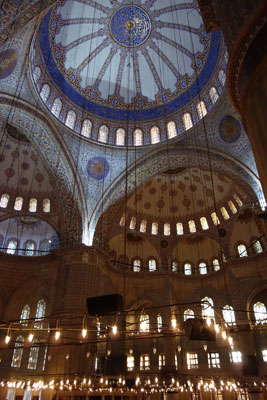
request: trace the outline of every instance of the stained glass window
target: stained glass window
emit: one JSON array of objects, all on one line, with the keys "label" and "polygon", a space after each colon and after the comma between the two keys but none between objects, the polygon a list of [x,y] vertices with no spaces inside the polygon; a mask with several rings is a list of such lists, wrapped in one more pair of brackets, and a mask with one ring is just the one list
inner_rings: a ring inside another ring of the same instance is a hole
[{"label": "stained glass window", "polygon": [[165,358],[165,354],[159,354],[158,359],[158,364],[159,370],[163,370],[161,369],[165,366],[166,362]]},{"label": "stained glass window", "polygon": [[226,77],[224,70],[220,70],[218,76],[219,80],[221,85],[223,86],[225,85]]},{"label": "stained glass window", "polygon": [[247,250],[245,245],[241,244],[240,245],[239,244],[237,248],[239,256],[240,257],[244,257],[248,256]]},{"label": "stained glass window", "polygon": [[160,135],[159,128],[157,126],[153,126],[155,127],[152,127],[150,132],[151,138],[151,143],[154,144],[159,143],[160,141]]},{"label": "stained glass window", "polygon": [[194,311],[190,309],[186,309],[184,312],[184,321],[185,321],[190,318],[194,318]]},{"label": "stained glass window", "polygon": [[29,321],[28,320],[30,316],[30,307],[29,305],[25,305],[23,309],[22,310],[20,319],[20,323],[24,326],[27,326]]},{"label": "stained glass window", "polygon": [[170,121],[169,123],[168,121],[167,128],[168,138],[170,139],[176,137],[177,135],[177,131],[176,126],[174,121]]},{"label": "stained glass window", "polygon": [[203,262],[199,264],[199,270],[200,274],[207,274],[207,267],[206,263]]},{"label": "stained glass window", "polygon": [[253,246],[256,253],[258,254],[263,252],[263,249],[261,244],[259,240],[255,241],[257,242],[254,242]]},{"label": "stained glass window", "polygon": [[202,316],[204,318],[214,318],[214,310],[213,308],[214,304],[212,299],[208,297],[206,297],[201,300]]},{"label": "stained glass window", "polygon": [[139,322],[140,324],[140,332],[149,332],[150,323],[149,319],[149,315],[145,314],[141,314]]},{"label": "stained glass window", "polygon": [[196,228],[195,221],[193,220],[191,220],[188,222],[189,228],[190,233],[194,233],[196,232]]},{"label": "stained glass window", "polygon": [[236,324],[235,319],[235,314],[234,310],[232,306],[227,305],[225,306],[224,306],[222,311],[223,317],[227,324],[232,326]]},{"label": "stained glass window", "polygon": [[39,67],[38,66],[34,68],[33,75],[33,79],[36,83],[39,79],[41,74],[41,71]]},{"label": "stained glass window", "polygon": [[158,223],[154,222],[152,224],[152,228],[151,233],[154,235],[158,234]]},{"label": "stained glass window", "polygon": [[143,144],[143,132],[139,129],[135,129],[134,133],[133,134],[133,140],[134,146],[139,146]]},{"label": "stained glass window", "polygon": [[35,247],[35,243],[33,241],[29,240],[26,242],[25,251],[25,255],[28,256],[33,256],[34,254]]},{"label": "stained glass window", "polygon": [[197,110],[199,118],[200,119],[201,119],[207,114],[207,110],[204,102],[202,101],[200,101],[197,105]]},{"label": "stained glass window", "polygon": [[30,198],[29,207],[29,211],[32,212],[36,212],[37,210],[37,199],[33,198],[31,200]]},{"label": "stained glass window", "polygon": [[41,90],[40,95],[40,96],[44,103],[46,103],[47,100],[49,96],[50,92],[50,88],[48,84],[44,84]]},{"label": "stained glass window", "polygon": [[56,98],[53,103],[51,110],[51,112],[54,116],[59,117],[62,107],[62,103],[60,99],[58,98]]},{"label": "stained glass window", "polygon": [[164,226],[164,234],[165,236],[169,236],[171,232],[170,228],[170,224],[169,223],[165,223]]},{"label": "stained glass window", "polygon": [[73,129],[75,125],[76,118],[76,114],[73,110],[69,110],[71,111],[68,111],[67,116],[65,121],[65,125],[71,129]]},{"label": "stained glass window", "polygon": [[159,313],[157,316],[157,328],[158,332],[161,332],[162,330],[163,320],[162,322],[162,317]]},{"label": "stained glass window", "polygon": [[140,356],[140,370],[149,370],[150,368],[150,356],[149,354],[145,354]]},{"label": "stained glass window", "polygon": [[254,316],[255,314],[255,319],[257,323],[267,323],[267,313],[265,305],[261,302],[256,302],[253,306]]},{"label": "stained glass window", "polygon": [[212,264],[213,262],[213,267],[215,272],[216,271],[220,270],[220,266],[219,261],[218,259],[213,259]]},{"label": "stained glass window", "polygon": [[215,104],[219,97],[218,93],[215,87],[211,87],[210,91],[209,92],[210,97],[212,104]]},{"label": "stained glass window", "polygon": [[45,316],[46,307],[46,303],[44,299],[40,299],[37,304],[37,306],[35,318],[35,322],[34,327],[38,329],[42,329],[43,325],[43,321]]},{"label": "stained glass window", "polygon": [[193,125],[192,120],[190,113],[185,113],[183,116],[183,121],[185,130],[186,130],[190,129]]},{"label": "stained glass window", "polygon": [[3,194],[1,197],[0,203],[0,207],[2,208],[6,208],[8,204],[9,200],[9,195],[7,194]]},{"label": "stained glass window", "polygon": [[183,235],[183,224],[181,223],[177,223],[176,226],[177,235]]},{"label": "stained glass window", "polygon": [[121,218],[120,221],[120,223],[119,223],[121,226],[125,226],[126,218],[125,213],[124,213]]},{"label": "stained glass window", "polygon": [[221,224],[220,223],[220,221],[218,217],[217,216],[216,212],[213,212],[211,215],[212,220],[214,224],[215,225]]},{"label": "stained glass window", "polygon": [[233,214],[236,214],[237,212],[237,210],[233,202],[231,201],[229,201],[228,204],[230,209]]},{"label": "stained glass window", "polygon": [[16,250],[18,245],[18,241],[14,239],[10,240],[8,243],[7,250],[7,254],[12,254],[13,256],[16,252]]},{"label": "stained glass window", "polygon": [[127,358],[127,371],[132,371],[134,370],[135,362],[134,356],[130,355],[128,355]]},{"label": "stained glass window", "polygon": [[134,230],[136,226],[136,217],[132,217],[131,219],[129,228],[132,230]]},{"label": "stained glass window", "polygon": [[89,119],[85,119],[83,122],[81,131],[81,135],[88,138],[90,137],[92,128],[92,123]]},{"label": "stained glass window", "polygon": [[24,339],[23,336],[18,336],[15,343],[15,347],[13,353],[12,361],[11,363],[11,367],[20,368],[23,354],[24,343]]},{"label": "stained glass window", "polygon": [[187,353],[187,368],[190,369],[198,369],[198,354],[196,353]]},{"label": "stained glass window", "polygon": [[156,271],[156,261],[157,260],[151,259],[149,261],[149,271],[152,272]]},{"label": "stained glass window", "polygon": [[116,145],[124,146],[125,144],[125,130],[123,128],[119,128],[118,130],[117,128],[116,135]]},{"label": "stained glass window", "polygon": [[190,263],[185,263],[184,266],[184,274],[187,275],[191,275],[192,273],[192,268]]},{"label": "stained glass window", "polygon": [[146,231],[147,221],[143,220],[142,219],[140,226],[140,232],[145,233]]},{"label": "stained glass window", "polygon": [[135,259],[133,262],[133,271],[136,272],[140,272],[141,268],[141,261],[139,259]]},{"label": "stained glass window", "polygon": [[38,342],[35,340],[33,340],[33,345],[31,346],[30,351],[28,362],[28,369],[30,369],[35,370],[37,366],[39,350]]},{"label": "stained glass window", "polygon": [[221,207],[220,212],[221,210],[222,217],[223,215],[224,220],[228,220],[230,218],[229,214],[226,209],[225,207]]},{"label": "stained glass window", "polygon": [[208,364],[209,368],[220,368],[220,360],[219,353],[215,352],[210,352],[212,353],[208,353]]},{"label": "stained glass window", "polygon": [[205,230],[209,229],[209,227],[206,217],[201,217],[200,219],[201,225],[203,230]]},{"label": "stained glass window", "polygon": [[21,197],[16,197],[14,206],[14,210],[19,211],[23,210],[22,209],[23,202],[23,198]]},{"label": "stained glass window", "polygon": [[178,272],[178,262],[177,261],[173,261],[172,264],[172,272]]},{"label": "stained glass window", "polygon": [[50,199],[47,198],[43,200],[43,212],[48,213],[49,213],[51,208],[51,204]]},{"label": "stained glass window", "polygon": [[237,194],[235,194],[233,195],[234,199],[240,208],[241,206],[242,208],[243,203]]}]

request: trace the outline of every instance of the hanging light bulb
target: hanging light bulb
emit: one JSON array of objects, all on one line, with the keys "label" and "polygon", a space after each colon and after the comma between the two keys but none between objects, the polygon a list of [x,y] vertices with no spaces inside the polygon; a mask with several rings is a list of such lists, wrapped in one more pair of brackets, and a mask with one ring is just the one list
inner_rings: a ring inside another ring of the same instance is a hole
[{"label": "hanging light bulb", "polygon": [[177,321],[175,317],[173,315],[171,322],[172,328],[174,328],[174,330],[177,326]]},{"label": "hanging light bulb", "polygon": [[31,343],[33,339],[34,336],[31,332],[28,337],[28,341]]},{"label": "hanging light bulb", "polygon": [[153,353],[156,354],[157,353],[157,349],[155,345],[153,348]]},{"label": "hanging light bulb", "polygon": [[82,330],[82,336],[84,339],[87,335],[87,331],[84,327]]},{"label": "hanging light bulb", "polygon": [[8,333],[5,338],[5,343],[8,344],[10,342],[11,338],[11,337]]},{"label": "hanging light bulb", "polygon": [[116,324],[112,326],[112,331],[114,335],[116,335],[118,331],[118,328]]},{"label": "hanging light bulb", "polygon": [[58,340],[60,337],[60,332],[58,329],[55,334],[55,340]]}]

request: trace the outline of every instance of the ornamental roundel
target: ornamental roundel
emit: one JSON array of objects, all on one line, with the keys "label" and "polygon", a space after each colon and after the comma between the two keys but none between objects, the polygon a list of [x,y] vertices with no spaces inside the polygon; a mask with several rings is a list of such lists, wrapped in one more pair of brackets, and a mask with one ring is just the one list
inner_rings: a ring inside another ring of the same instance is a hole
[{"label": "ornamental roundel", "polygon": [[12,49],[7,49],[0,53],[0,79],[4,79],[8,77],[14,70],[16,66],[18,57],[16,50]]},{"label": "ornamental roundel", "polygon": [[109,164],[105,158],[101,157],[93,157],[88,161],[87,166],[87,172],[89,177],[98,180],[105,179],[108,174],[110,169]]},{"label": "ornamental roundel", "polygon": [[122,7],[115,11],[111,19],[110,28],[111,35],[115,41],[124,46],[129,47],[133,47],[138,46],[145,42],[149,35],[151,30],[151,23],[148,14],[144,10],[139,7],[130,5]]},{"label": "ornamental roundel", "polygon": [[232,143],[236,142],[239,138],[241,134],[241,128],[240,124],[238,120],[232,116],[228,115],[223,118],[220,122],[219,127],[219,134],[222,140],[227,143]]}]

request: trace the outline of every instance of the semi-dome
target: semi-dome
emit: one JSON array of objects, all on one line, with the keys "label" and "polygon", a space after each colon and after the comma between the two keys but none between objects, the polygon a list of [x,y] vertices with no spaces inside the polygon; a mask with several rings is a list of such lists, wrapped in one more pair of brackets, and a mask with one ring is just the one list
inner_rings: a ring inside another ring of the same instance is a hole
[{"label": "semi-dome", "polygon": [[51,111],[53,115],[70,128],[84,136],[110,144],[127,145],[153,144],[174,137],[191,128],[195,122],[203,118],[216,102],[223,88],[225,79],[225,51],[220,30],[207,35],[204,29],[202,19],[193,0],[177,1],[175,5],[169,0],[136,0],[129,3],[125,0],[114,2],[110,0],[103,0],[87,3],[76,0],[61,2],[47,13],[39,27],[32,49],[32,75],[33,81],[42,100]]}]

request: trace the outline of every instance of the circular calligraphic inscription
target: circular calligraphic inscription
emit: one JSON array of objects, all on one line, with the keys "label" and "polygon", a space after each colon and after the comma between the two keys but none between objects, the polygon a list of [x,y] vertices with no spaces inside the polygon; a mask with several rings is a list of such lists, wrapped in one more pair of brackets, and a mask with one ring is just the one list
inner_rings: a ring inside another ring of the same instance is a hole
[{"label": "circular calligraphic inscription", "polygon": [[110,31],[112,36],[115,41],[122,45],[126,47],[133,47],[138,46],[145,42],[149,35],[151,30],[151,24],[150,19],[147,13],[141,8],[137,6],[132,6],[124,6],[118,9],[113,15],[111,19],[110,26]]},{"label": "circular calligraphic inscription", "polygon": [[241,134],[241,128],[240,124],[238,120],[232,116],[228,115],[223,118],[220,122],[219,127],[219,132],[220,136],[225,142],[229,143],[233,143],[238,140]]},{"label": "circular calligraphic inscription", "polygon": [[94,179],[99,180],[104,179],[108,174],[110,168],[108,163],[106,159],[102,157],[94,157],[88,161],[87,168],[87,172],[89,176],[90,177]]},{"label": "circular calligraphic inscription", "polygon": [[16,50],[12,49],[8,49],[0,53],[0,79],[3,79],[8,77],[14,70],[16,66],[18,56]]}]

